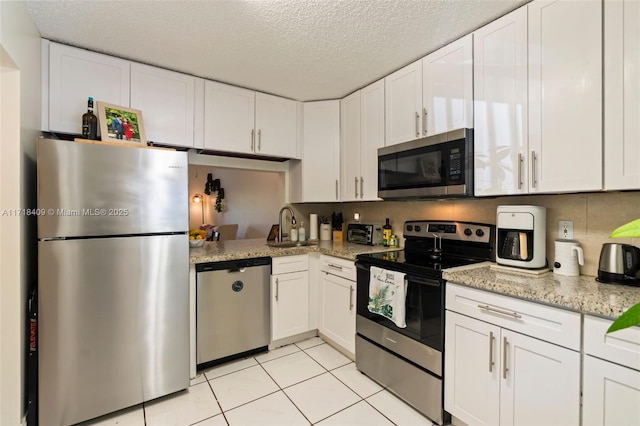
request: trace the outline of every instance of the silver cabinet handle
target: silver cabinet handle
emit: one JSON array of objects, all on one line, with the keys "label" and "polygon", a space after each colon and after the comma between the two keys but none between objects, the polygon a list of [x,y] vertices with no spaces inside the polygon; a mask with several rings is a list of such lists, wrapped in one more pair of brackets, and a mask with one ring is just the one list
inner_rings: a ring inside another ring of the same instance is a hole
[{"label": "silver cabinet handle", "polygon": [[358,198],[358,177],[355,177],[355,198]]},{"label": "silver cabinet handle", "polygon": [[427,134],[427,112],[426,108],[423,108],[423,135],[426,136]]},{"label": "silver cabinet handle", "polygon": [[536,163],[537,157],[535,151],[531,151],[531,160],[532,180],[532,188],[536,188]]},{"label": "silver cabinet handle", "polygon": [[251,151],[254,151],[255,139],[255,131],[253,128],[251,131]]},{"label": "silver cabinet handle", "polygon": [[521,153],[519,153],[518,156],[517,173],[518,185],[518,189],[521,189],[523,184],[522,179],[522,173],[523,157]]},{"label": "silver cabinet handle", "polygon": [[507,367],[507,350],[508,342],[506,337],[504,337],[503,340],[503,379],[505,379],[506,381],[508,368]]},{"label": "silver cabinet handle", "polygon": [[363,181],[364,181],[362,177],[360,177],[360,198],[362,199],[364,195],[363,186]]},{"label": "silver cabinet handle", "polygon": [[339,198],[339,191],[338,186],[339,184],[337,178],[335,182],[336,194],[336,200],[340,199]]},{"label": "silver cabinet handle", "polygon": [[349,305],[349,310],[352,311],[354,305],[353,304],[353,295],[354,289],[352,285],[350,287],[350,298],[349,302],[350,306]]},{"label": "silver cabinet handle", "polygon": [[259,129],[258,132],[258,151],[261,151],[261,129]]},{"label": "silver cabinet handle", "polygon": [[493,346],[495,338],[494,337],[493,332],[490,332],[489,337],[489,372],[492,372],[493,370],[494,361],[493,356]]},{"label": "silver cabinet handle", "polygon": [[327,265],[328,267],[336,269],[342,271],[342,266],[329,263]]},{"label": "silver cabinet handle", "polygon": [[280,279],[276,278],[276,285],[275,300],[278,301],[279,291],[279,280]]},{"label": "silver cabinet handle", "polygon": [[512,317],[517,319],[521,318],[521,315],[516,312],[511,312],[495,308],[488,305],[477,305],[478,308],[492,312]]},{"label": "silver cabinet handle", "polygon": [[418,112],[416,112],[415,115],[415,123],[416,137],[419,137],[420,135],[420,131],[419,126],[420,116]]}]

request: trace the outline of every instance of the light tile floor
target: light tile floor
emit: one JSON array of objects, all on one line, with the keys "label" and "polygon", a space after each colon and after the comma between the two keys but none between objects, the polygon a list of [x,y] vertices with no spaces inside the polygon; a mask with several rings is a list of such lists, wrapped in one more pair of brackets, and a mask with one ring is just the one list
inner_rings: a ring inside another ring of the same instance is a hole
[{"label": "light tile floor", "polygon": [[254,356],[230,362],[202,372],[186,390],[102,417],[86,424],[91,425],[148,426],[189,426],[310,425],[397,425],[401,426],[428,425],[433,423],[358,371],[353,362],[319,338],[315,337]]}]

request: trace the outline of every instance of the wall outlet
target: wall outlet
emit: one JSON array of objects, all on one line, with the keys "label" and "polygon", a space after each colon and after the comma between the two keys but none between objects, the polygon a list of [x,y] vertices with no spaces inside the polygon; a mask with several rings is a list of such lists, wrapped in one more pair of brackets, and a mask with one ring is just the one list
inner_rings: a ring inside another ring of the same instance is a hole
[{"label": "wall outlet", "polygon": [[356,212],[355,214],[354,212],[354,221],[358,223],[359,223],[360,219],[360,214]]},{"label": "wall outlet", "polygon": [[559,238],[562,239],[573,239],[573,221],[559,221]]}]

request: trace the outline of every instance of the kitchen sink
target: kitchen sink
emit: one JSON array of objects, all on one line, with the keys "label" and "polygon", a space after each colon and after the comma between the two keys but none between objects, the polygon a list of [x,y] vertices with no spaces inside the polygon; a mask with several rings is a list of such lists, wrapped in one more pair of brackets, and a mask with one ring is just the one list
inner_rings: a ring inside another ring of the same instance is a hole
[{"label": "kitchen sink", "polygon": [[269,242],[266,244],[270,247],[281,248],[287,248],[305,246],[313,245],[317,245],[317,242],[315,242],[306,240],[304,241],[295,241],[273,242]]}]

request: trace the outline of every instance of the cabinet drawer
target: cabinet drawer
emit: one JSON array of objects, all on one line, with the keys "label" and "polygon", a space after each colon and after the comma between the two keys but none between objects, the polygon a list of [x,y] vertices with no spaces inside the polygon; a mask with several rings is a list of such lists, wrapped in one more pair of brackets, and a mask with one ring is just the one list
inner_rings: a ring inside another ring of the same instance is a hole
[{"label": "cabinet drawer", "polygon": [[308,271],[308,255],[304,255],[284,256],[280,257],[276,257],[272,258],[272,275],[295,272],[304,271]]},{"label": "cabinet drawer", "polygon": [[606,319],[589,316],[585,316],[584,329],[584,349],[585,353],[597,357],[632,368],[636,370],[640,370],[640,327],[633,327],[621,330],[609,334],[605,333],[613,321]]},{"label": "cabinet drawer", "polygon": [[522,300],[454,284],[448,282],[446,290],[446,309],[484,321],[527,335],[565,347],[575,350],[580,350],[581,328],[581,314],[532,302]]},{"label": "cabinet drawer", "polygon": [[321,255],[320,267],[321,271],[345,278],[352,281],[356,281],[357,274],[355,265],[354,261],[349,260],[325,255]]}]

